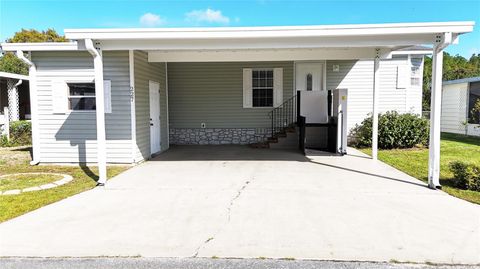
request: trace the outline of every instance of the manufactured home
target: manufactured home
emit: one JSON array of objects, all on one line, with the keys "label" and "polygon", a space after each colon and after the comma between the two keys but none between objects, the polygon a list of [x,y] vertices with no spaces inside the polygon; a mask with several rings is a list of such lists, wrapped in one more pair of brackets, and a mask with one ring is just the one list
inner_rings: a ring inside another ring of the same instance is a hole
[{"label": "manufactured home", "polygon": [[480,136],[480,112],[474,110],[475,104],[480,101],[480,77],[472,77],[463,79],[444,81],[442,91],[442,105],[441,128],[442,132],[454,133],[475,136]]},{"label": "manufactured home", "polygon": [[[98,162],[100,169],[100,182],[104,181],[106,163],[137,163],[168,149],[170,145],[192,145],[245,144],[280,146],[309,147],[345,153],[348,130],[370,114],[374,114],[373,157],[377,156],[377,140],[378,112],[393,110],[421,114],[423,58],[424,54],[434,54],[434,74],[441,74],[442,51],[448,45],[457,43],[459,35],[473,31],[474,22],[448,22],[443,23],[420,23],[308,26],[195,28],[107,29],[67,29],[64,34],[72,42],[60,43],[2,43],[3,51],[13,51],[30,66],[33,136],[33,163],[64,162]],[[439,148],[436,144],[431,146],[432,156],[431,179],[437,178]],[[432,112],[432,144],[439,138],[439,113]],[[438,75],[433,76],[434,95],[439,82]],[[434,106],[441,104],[437,96],[433,96]],[[433,49],[419,46],[430,45]]]}]

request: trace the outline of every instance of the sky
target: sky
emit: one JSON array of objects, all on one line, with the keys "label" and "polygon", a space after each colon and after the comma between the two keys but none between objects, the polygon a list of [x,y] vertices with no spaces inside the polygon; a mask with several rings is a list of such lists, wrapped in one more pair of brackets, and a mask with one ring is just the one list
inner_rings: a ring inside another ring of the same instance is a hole
[{"label": "sky", "polygon": [[457,0],[420,0],[412,1],[408,0],[346,1],[342,0],[332,1],[276,1],[272,0],[238,1],[151,1],[144,0],[132,1],[99,0],[95,1],[85,0],[81,1],[73,0],[29,0],[0,0],[0,40],[3,41],[22,28],[42,30],[53,28],[63,35],[63,29],[76,28],[180,27],[252,26],[313,25],[381,23],[453,21],[473,21],[477,23],[474,32],[461,36],[459,44],[449,46],[446,51],[453,55],[458,54],[468,58],[474,53],[480,53],[480,0],[467,1]]}]

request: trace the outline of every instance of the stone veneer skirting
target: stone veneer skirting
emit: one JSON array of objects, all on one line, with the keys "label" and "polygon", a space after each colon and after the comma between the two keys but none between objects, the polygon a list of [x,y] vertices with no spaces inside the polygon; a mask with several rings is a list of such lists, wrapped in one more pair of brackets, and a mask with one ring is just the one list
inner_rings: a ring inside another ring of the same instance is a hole
[{"label": "stone veneer skirting", "polygon": [[271,134],[270,128],[170,128],[170,144],[177,145],[208,145],[241,144],[251,144],[265,141]]}]

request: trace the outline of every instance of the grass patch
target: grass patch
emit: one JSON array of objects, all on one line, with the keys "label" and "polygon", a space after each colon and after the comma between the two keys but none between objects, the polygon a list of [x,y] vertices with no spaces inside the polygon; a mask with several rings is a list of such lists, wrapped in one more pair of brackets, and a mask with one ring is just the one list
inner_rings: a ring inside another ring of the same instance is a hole
[{"label": "grass patch", "polygon": [[45,184],[54,182],[63,178],[61,175],[47,174],[13,174],[6,177],[0,178],[0,191],[10,190],[15,189],[22,189],[35,186],[39,186]]},{"label": "grass patch", "polygon": [[[441,139],[440,178],[440,182],[444,191],[453,196],[478,204],[480,204],[480,192],[455,188],[452,183],[453,175],[448,166],[451,161],[464,161],[475,164],[480,165],[480,138],[453,134],[442,133]],[[425,182],[428,182],[428,161],[429,153],[427,148],[415,148],[411,149],[379,150],[378,156],[380,160],[412,176]],[[371,155],[371,149],[359,149],[365,153]]]},{"label": "grass patch", "polygon": [[[92,168],[75,166],[61,166],[45,165],[29,166],[30,156],[30,148],[0,148],[0,175],[16,173],[26,173],[45,172],[67,174],[73,176],[73,181],[61,186],[54,188],[40,191],[28,192],[15,195],[6,195],[0,196],[0,222],[2,222],[63,199],[93,188],[96,184],[97,174],[97,167]],[[112,166],[107,169],[108,179],[128,169],[128,166]]]}]

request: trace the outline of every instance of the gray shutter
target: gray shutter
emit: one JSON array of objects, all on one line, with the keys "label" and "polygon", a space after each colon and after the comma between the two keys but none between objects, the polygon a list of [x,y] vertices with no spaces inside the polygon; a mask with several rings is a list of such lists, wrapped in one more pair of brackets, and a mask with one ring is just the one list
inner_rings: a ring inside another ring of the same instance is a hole
[{"label": "gray shutter", "polygon": [[274,97],[274,107],[280,106],[283,102],[283,68],[274,68],[274,94],[273,99]]},{"label": "gray shutter", "polygon": [[243,107],[246,108],[251,108],[252,106],[252,69],[246,68],[244,69],[243,70]]},{"label": "gray shutter", "polygon": [[112,109],[111,94],[111,81],[109,80],[104,80],[104,99],[105,113],[112,113]]},{"label": "gray shutter", "polygon": [[52,84],[52,91],[53,113],[58,114],[65,114],[68,110],[68,90],[69,92],[68,86],[66,82],[61,80],[55,80]]}]

